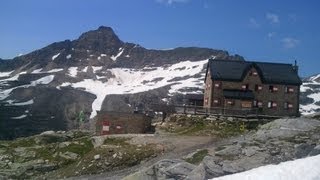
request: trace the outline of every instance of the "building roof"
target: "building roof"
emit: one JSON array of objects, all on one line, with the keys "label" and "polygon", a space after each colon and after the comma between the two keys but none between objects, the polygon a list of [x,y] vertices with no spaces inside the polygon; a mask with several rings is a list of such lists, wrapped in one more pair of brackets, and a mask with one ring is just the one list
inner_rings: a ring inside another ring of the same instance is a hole
[{"label": "building roof", "polygon": [[262,83],[273,84],[283,84],[296,85],[300,85],[302,82],[297,73],[297,67],[290,64],[277,63],[263,62],[248,61],[230,60],[221,60],[211,59],[208,64],[207,73],[209,68],[212,80],[233,81],[242,81],[248,72],[252,67],[256,68],[261,79]]},{"label": "building roof", "polygon": [[223,91],[223,95],[225,98],[236,99],[245,99],[249,100],[254,99],[254,95],[252,91],[250,90],[245,91],[241,90],[233,89],[224,89]]}]

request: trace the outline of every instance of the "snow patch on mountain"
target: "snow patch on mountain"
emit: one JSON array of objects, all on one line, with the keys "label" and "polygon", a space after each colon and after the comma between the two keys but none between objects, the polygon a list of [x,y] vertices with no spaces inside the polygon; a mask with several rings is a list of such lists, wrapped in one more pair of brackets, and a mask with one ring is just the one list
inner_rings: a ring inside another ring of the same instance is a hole
[{"label": "snow patch on mountain", "polygon": [[83,70],[82,68],[82,72],[87,72],[88,68],[88,66],[86,66]]},{"label": "snow patch on mountain", "polygon": [[0,72],[0,78],[5,77],[11,76],[10,75],[11,73],[15,71],[11,71],[9,72]]},{"label": "snow patch on mountain", "polygon": [[61,54],[59,53],[57,54],[52,56],[52,61],[53,61]]},{"label": "snow patch on mountain", "polygon": [[122,54],[124,50],[124,48],[119,48],[119,53],[115,56],[111,56],[111,59],[114,61],[116,61],[118,57],[120,57]]},{"label": "snow patch on mountain", "polygon": [[36,69],[31,72],[31,74],[36,74],[41,73],[42,69],[41,67],[40,69]]},{"label": "snow patch on mountain", "polygon": [[11,119],[22,119],[28,116],[24,114],[23,115],[15,117],[11,117]]},{"label": "snow patch on mountain", "polygon": [[58,69],[53,69],[46,72],[42,72],[45,73],[54,73],[59,72],[65,70],[61,68],[56,68]]},{"label": "snow patch on mountain", "polygon": [[301,101],[303,102],[300,105],[300,110],[301,114],[306,115],[315,114],[313,113],[320,112],[320,74],[309,77],[303,81],[306,81],[301,85],[300,90],[303,100],[308,101],[306,102]]},{"label": "snow patch on mountain", "polygon": [[66,59],[70,59],[72,56],[73,55],[69,54],[66,56]]},{"label": "snow patch on mountain", "polygon": [[16,103],[12,103],[14,102],[8,100],[7,102],[8,102],[10,106],[23,106],[30,105],[34,103],[34,101],[32,98],[31,100],[23,102]]},{"label": "snow patch on mountain", "polygon": [[95,72],[96,74],[96,72],[101,70],[103,67],[101,66],[92,66],[94,74]]},{"label": "snow patch on mountain", "polygon": [[71,67],[69,68],[68,69],[68,75],[72,77],[76,77],[78,72],[77,68],[78,70],[78,67]]},{"label": "snow patch on mountain", "polygon": [[[66,82],[57,87],[58,88],[66,86],[70,86],[74,88],[80,88],[84,90],[97,96],[92,105],[93,110],[90,117],[91,118],[95,117],[97,113],[101,108],[102,103],[106,95],[113,94],[129,94],[142,92],[166,86],[170,86],[169,95],[173,95],[175,93],[185,93],[185,87],[198,89],[205,75],[206,74],[202,73],[208,60],[203,60],[194,62],[188,61],[183,61],[172,65],[168,65],[165,67],[146,67],[142,69],[114,68],[108,70],[113,76],[109,78],[107,82],[103,82],[98,80],[88,79],[75,83]],[[95,67],[94,70],[101,69],[96,67]],[[197,78],[193,78],[191,77],[197,75]],[[197,93],[201,93],[201,90],[195,92]]]},{"label": "snow patch on mountain", "polygon": [[[0,100],[4,100],[5,99],[9,96],[12,91],[18,88],[27,88],[31,86],[34,86],[42,84],[48,84],[53,81],[54,77],[54,75],[48,75],[50,76],[46,76],[34,81],[31,81],[29,85],[24,85],[18,86],[11,88],[3,90],[0,90]],[[18,74],[18,78],[20,74],[25,74],[25,72],[21,72],[23,73]]]}]

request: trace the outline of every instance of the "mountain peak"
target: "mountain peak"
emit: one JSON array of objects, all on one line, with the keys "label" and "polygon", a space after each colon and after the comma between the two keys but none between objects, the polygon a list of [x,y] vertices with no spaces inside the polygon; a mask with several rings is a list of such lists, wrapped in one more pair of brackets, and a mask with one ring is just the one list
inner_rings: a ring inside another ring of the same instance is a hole
[{"label": "mountain peak", "polygon": [[80,36],[78,40],[75,41],[75,46],[78,48],[88,49],[92,50],[96,50],[102,52],[112,49],[119,49],[123,44],[124,43],[120,40],[111,27],[101,26],[98,29],[89,31],[84,33]]}]

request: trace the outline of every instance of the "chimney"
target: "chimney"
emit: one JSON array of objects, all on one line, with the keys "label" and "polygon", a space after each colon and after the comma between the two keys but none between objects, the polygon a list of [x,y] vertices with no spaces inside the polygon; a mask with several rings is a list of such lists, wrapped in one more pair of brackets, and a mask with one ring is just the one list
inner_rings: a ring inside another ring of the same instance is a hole
[{"label": "chimney", "polygon": [[296,72],[297,75],[298,73],[298,67],[296,59],[294,62],[293,68],[294,72]]}]

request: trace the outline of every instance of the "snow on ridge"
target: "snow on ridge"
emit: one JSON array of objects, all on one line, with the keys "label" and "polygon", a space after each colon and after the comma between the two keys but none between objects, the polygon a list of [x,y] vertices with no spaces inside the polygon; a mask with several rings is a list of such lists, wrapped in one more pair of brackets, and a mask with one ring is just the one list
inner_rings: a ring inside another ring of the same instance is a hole
[{"label": "snow on ridge", "polygon": [[73,56],[70,54],[69,54],[65,57],[68,59],[69,59]]},{"label": "snow on ridge", "polygon": [[315,80],[319,78],[320,78],[320,74],[317,74],[317,75],[310,77],[310,81],[315,82],[317,82]]},{"label": "snow on ridge", "polygon": [[6,77],[10,76],[11,73],[15,71],[11,71],[9,72],[0,72],[0,79],[2,77]]},{"label": "snow on ridge", "polygon": [[39,74],[50,73],[54,73],[59,72],[64,70],[65,69],[61,68],[52,69],[48,71],[41,71],[43,70],[41,67],[40,69],[36,69],[31,72],[31,74]]},{"label": "snow on ridge", "polygon": [[[317,77],[318,75],[311,77],[309,80],[313,82],[309,82],[303,83],[300,87],[300,92],[307,92],[307,90],[310,90],[311,93],[308,92],[307,98],[309,98],[313,99],[313,102],[309,104],[305,105],[300,104],[300,111],[302,115],[309,115],[314,113],[320,110],[320,105],[317,104],[317,102],[320,102],[320,92],[317,91],[320,89],[320,83],[315,81],[318,77]],[[310,86],[315,86],[312,88],[308,86]],[[319,86],[319,88],[317,88],[315,87]]]},{"label": "snow on ridge", "polygon": [[96,74],[96,72],[101,70],[103,67],[101,66],[92,66],[94,74],[95,72]]},{"label": "snow on ridge", "polygon": [[54,69],[53,69],[42,73],[52,73],[59,72],[65,70],[62,68],[58,68]]},{"label": "snow on ridge", "polygon": [[[93,110],[91,114],[90,118],[96,117],[96,111],[100,110],[103,101],[106,95],[113,94],[129,94],[142,92],[166,86],[172,86],[169,92],[172,96],[175,92],[184,93],[181,90],[187,86],[189,88],[200,88],[198,78],[188,78],[184,79],[181,77],[186,77],[196,75],[200,73],[203,69],[208,60],[203,60],[201,61],[184,61],[164,67],[151,67],[147,72],[143,69],[114,68],[108,70],[113,74],[113,77],[109,78],[107,82],[102,82],[98,80],[88,79],[75,83],[66,82],[61,85],[56,88],[58,88],[66,86],[70,86],[74,88],[81,88],[97,96],[92,105]],[[179,77],[182,79],[170,82],[173,79]],[[204,78],[204,74],[202,73],[200,78]],[[85,70],[88,68],[86,66]]]},{"label": "snow on ridge", "polygon": [[306,158],[291,161],[283,162],[277,165],[269,165],[263,166],[246,171],[239,173],[224,176],[211,179],[214,180],[240,180],[238,179],[245,180],[303,180],[311,180],[320,179],[320,155],[309,157]]},{"label": "snow on ridge", "polygon": [[[31,81],[29,85],[23,85],[14,87],[9,89],[1,90],[0,91],[0,100],[3,100],[7,98],[13,90],[20,88],[27,88],[31,86],[34,86],[42,84],[48,84],[53,81],[54,77],[54,75],[49,75],[47,76],[46,76],[34,81]],[[21,72],[24,73],[26,72]]]},{"label": "snow on ridge", "polygon": [[124,48],[119,48],[119,52],[120,51],[116,56],[112,55],[111,58],[113,61],[116,61],[118,57],[120,57],[124,51]]},{"label": "snow on ridge", "polygon": [[36,74],[41,73],[42,69],[41,67],[40,69],[36,69],[31,72],[31,74]]},{"label": "snow on ridge", "polygon": [[81,70],[83,71],[81,72],[87,72],[88,68],[88,66],[87,66]]},{"label": "snow on ridge", "polygon": [[11,119],[22,119],[28,116],[24,114],[23,115],[15,117],[11,117]]},{"label": "snow on ridge", "polygon": [[47,76],[46,76],[34,81],[31,81],[30,85],[33,86],[39,85],[41,84],[45,84],[43,85],[48,84],[53,81],[54,77],[54,75],[49,75]]},{"label": "snow on ridge", "polygon": [[78,70],[77,72],[78,67],[72,67],[68,68],[68,74],[66,74],[72,77],[76,77],[78,72]]},{"label": "snow on ridge", "polygon": [[59,53],[57,54],[52,56],[52,61],[53,61],[61,54]]},{"label": "snow on ridge", "polygon": [[34,101],[32,98],[31,100],[24,102],[14,103],[11,101],[6,101],[10,103],[8,104],[11,106],[21,106],[30,105],[34,103]]}]

